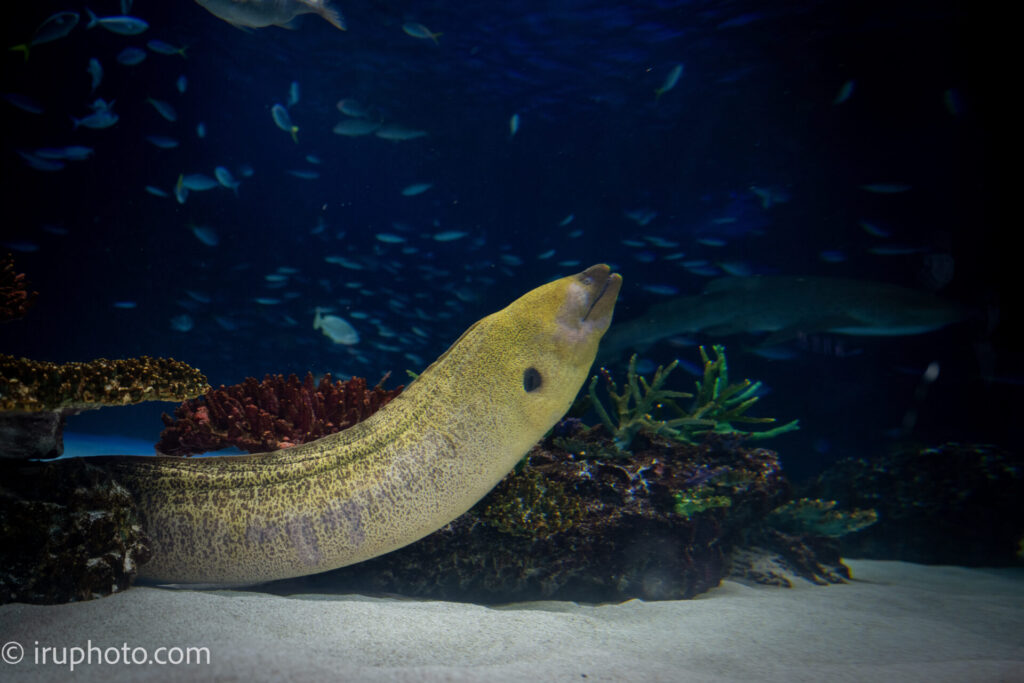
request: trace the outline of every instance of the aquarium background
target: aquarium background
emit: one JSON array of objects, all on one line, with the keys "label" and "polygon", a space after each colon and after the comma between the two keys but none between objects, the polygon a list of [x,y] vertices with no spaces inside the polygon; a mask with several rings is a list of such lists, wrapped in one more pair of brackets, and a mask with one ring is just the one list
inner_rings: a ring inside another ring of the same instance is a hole
[{"label": "aquarium background", "polygon": [[[130,37],[87,25],[83,3],[20,3],[0,25],[5,46],[26,42],[44,19],[63,9],[82,13],[72,33],[29,52],[4,51],[0,92],[30,97],[41,114],[2,101],[2,242],[40,297],[26,318],[0,326],[0,350],[41,360],[68,361],[100,357],[173,356],[203,370],[215,386],[269,373],[360,375],[374,382],[390,370],[389,387],[429,364],[471,323],[546,280],[606,261],[624,276],[616,321],[633,319],[654,303],[699,292],[712,276],[781,274],[853,277],[927,289],[972,308],[970,320],[925,335],[869,338],[816,334],[790,346],[791,358],[769,359],[752,352],[756,337],[695,335],[654,346],[640,356],[644,369],[677,358],[696,363],[699,343],[725,343],[733,376],[763,380],[767,390],[753,414],[800,420],[802,429],[773,440],[791,476],[811,475],[843,456],[871,457],[902,443],[934,444],[949,440],[1008,444],[1022,380],[1019,340],[1008,331],[1018,307],[1011,297],[1012,262],[990,162],[995,46],[984,42],[989,19],[959,3],[527,2],[344,2],[345,33],[312,14],[287,29],[238,30],[190,1],[137,0],[129,13],[149,23],[148,31]],[[168,403],[90,412],[70,419],[69,430],[157,440]],[[333,134],[343,97],[364,105],[370,118],[428,133],[404,142]],[[183,205],[173,197],[179,174],[213,174],[218,165],[230,170],[241,186],[191,192]],[[36,170],[18,153],[71,145],[93,148],[90,157],[51,171]],[[339,345],[312,327],[316,306],[348,319],[360,334],[359,344]],[[112,102],[118,122],[103,130],[72,126],[98,96]],[[298,140],[276,125],[270,109],[287,103],[292,82],[299,83],[299,100],[288,108]],[[436,44],[402,31],[408,21],[441,33]],[[124,65],[116,57],[132,45],[147,52],[141,64]],[[153,39],[185,47],[185,57],[146,49]],[[87,66],[92,57],[103,65],[103,79],[93,92]],[[89,4],[100,17],[121,13],[119,1]],[[177,121],[163,118],[148,98],[172,104]],[[655,96],[677,64],[683,71],[675,87]],[[161,150],[147,136],[173,137],[178,146]],[[674,389],[690,389],[692,378],[677,370]],[[933,383],[921,379],[931,362],[941,369]],[[419,195],[401,193],[416,182],[432,185]]]}]

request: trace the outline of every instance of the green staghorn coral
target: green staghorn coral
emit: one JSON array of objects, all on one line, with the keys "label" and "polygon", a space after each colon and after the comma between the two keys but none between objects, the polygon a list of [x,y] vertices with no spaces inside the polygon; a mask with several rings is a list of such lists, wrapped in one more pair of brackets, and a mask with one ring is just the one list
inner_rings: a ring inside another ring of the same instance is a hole
[{"label": "green staghorn coral", "polygon": [[[760,399],[756,394],[762,385],[747,379],[730,385],[724,345],[713,345],[714,361],[710,358],[702,345],[700,350],[704,371],[703,378],[696,382],[696,394],[663,389],[665,381],[678,364],[678,360],[657,368],[650,383],[644,377],[637,374],[635,353],[630,359],[626,383],[621,392],[607,370],[601,369],[616,417],[616,422],[597,395],[598,376],[594,376],[589,385],[589,397],[603,424],[613,436],[615,445],[625,452],[639,431],[687,442],[710,432],[739,434],[749,439],[770,438],[798,428],[798,419],[768,430],[744,431],[734,428],[733,423],[763,424],[775,422],[775,418],[758,418],[745,416],[746,411]],[[680,408],[676,399],[693,398],[691,410]]]}]

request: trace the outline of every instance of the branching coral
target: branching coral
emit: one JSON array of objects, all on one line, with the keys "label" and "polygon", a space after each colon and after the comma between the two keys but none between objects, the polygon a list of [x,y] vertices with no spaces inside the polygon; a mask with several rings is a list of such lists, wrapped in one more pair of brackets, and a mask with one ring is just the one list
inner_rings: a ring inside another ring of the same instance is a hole
[{"label": "branching coral", "polygon": [[8,254],[0,260],[0,322],[21,318],[34,303],[38,293],[28,290],[25,274],[15,272],[12,255]]},{"label": "branching coral", "polygon": [[[616,414],[615,422],[597,395],[598,376],[594,376],[589,385],[589,395],[593,406],[607,430],[612,434],[617,447],[625,451],[639,431],[688,442],[709,432],[736,433],[750,439],[765,439],[798,428],[798,420],[767,430],[747,432],[735,429],[733,423],[763,424],[775,422],[775,418],[758,418],[746,416],[745,412],[759,400],[757,395],[762,383],[748,380],[729,385],[725,348],[718,344],[711,348],[716,358],[710,359],[702,345],[700,349],[704,371],[702,380],[696,381],[697,395],[664,389],[663,385],[679,361],[674,361],[666,367],[658,366],[650,383],[636,372],[636,354],[630,358],[626,384],[620,393],[615,382],[604,368],[600,370]],[[675,401],[681,398],[693,398],[691,410],[682,409]]]},{"label": "branching coral", "polygon": [[381,385],[386,378],[368,390],[365,379],[356,377],[346,381],[333,381],[328,373],[317,383],[310,372],[303,381],[294,376],[268,375],[261,381],[249,377],[241,384],[212,389],[198,399],[187,401],[176,409],[173,418],[165,414],[163,418],[166,427],[156,448],[163,454],[189,455],[232,447],[254,453],[274,450],[310,441],[347,428],[367,418],[399,394],[402,387],[386,391]]}]

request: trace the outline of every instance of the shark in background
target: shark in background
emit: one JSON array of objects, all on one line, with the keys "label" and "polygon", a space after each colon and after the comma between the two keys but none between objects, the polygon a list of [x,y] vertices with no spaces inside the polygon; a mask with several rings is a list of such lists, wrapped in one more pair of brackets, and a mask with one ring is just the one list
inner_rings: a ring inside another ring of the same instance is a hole
[{"label": "shark in background", "polygon": [[601,345],[601,359],[610,360],[620,357],[627,351],[643,351],[661,340],[684,334],[701,333],[715,337],[746,333],[767,333],[760,347],[775,346],[809,334],[822,333],[870,336],[895,336],[927,333],[964,320],[969,316],[969,309],[926,292],[885,283],[842,278],[799,276],[767,276],[717,278],[709,282],[701,295],[682,297],[653,306],[637,318],[612,326]]},{"label": "shark in background", "polygon": [[198,4],[216,16],[239,28],[259,28],[274,25],[286,28],[295,28],[295,18],[304,14],[317,14],[340,30],[346,30],[345,21],[340,12],[331,4],[330,0],[195,0]]}]

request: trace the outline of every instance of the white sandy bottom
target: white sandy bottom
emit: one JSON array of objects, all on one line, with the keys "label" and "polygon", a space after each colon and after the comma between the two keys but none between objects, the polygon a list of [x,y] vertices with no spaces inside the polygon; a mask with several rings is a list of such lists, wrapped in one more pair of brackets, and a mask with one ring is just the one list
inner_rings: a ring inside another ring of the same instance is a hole
[{"label": "white sandy bottom", "polygon": [[58,606],[8,605],[0,608],[0,644],[16,641],[25,648],[21,664],[0,664],[0,678],[7,680],[68,680],[68,666],[33,664],[42,647],[118,647],[155,649],[196,646],[208,648],[210,663],[186,665],[79,664],[74,671],[74,680],[216,680],[465,681],[756,681],[760,682],[905,681],[939,682],[1024,681],[1024,571],[978,570],[871,561],[849,561],[858,581],[847,585],[785,589],[746,586],[730,582],[696,600],[591,606],[556,601],[491,608],[467,604],[321,595],[279,596],[243,591],[197,591],[139,588],[101,600]]}]

